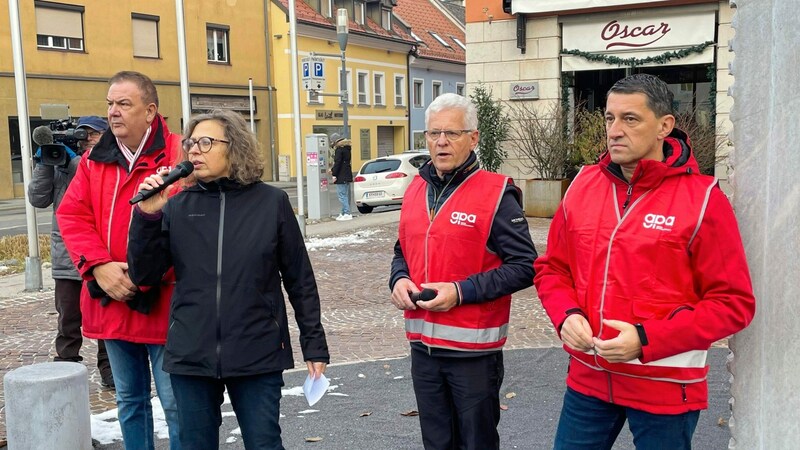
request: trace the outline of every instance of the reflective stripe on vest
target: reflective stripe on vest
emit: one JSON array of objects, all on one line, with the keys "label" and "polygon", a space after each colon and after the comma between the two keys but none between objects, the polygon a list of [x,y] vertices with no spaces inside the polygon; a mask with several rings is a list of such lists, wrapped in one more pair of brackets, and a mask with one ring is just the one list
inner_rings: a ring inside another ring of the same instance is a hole
[{"label": "reflective stripe on vest", "polygon": [[477,328],[465,328],[445,325],[428,322],[422,319],[406,319],[405,322],[406,331],[409,336],[417,336],[416,341],[425,341],[423,337],[428,337],[432,339],[439,339],[467,344],[491,344],[504,342],[507,336],[508,330],[508,323],[498,327],[475,329]]}]

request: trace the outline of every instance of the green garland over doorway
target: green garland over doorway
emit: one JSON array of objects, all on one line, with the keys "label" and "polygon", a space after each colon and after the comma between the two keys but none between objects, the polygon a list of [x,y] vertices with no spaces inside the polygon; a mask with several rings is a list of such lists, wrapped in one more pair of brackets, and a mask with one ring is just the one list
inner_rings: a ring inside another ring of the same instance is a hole
[{"label": "green garland over doorway", "polygon": [[607,64],[630,67],[632,69],[642,65],[651,63],[664,64],[673,59],[681,59],[696,53],[701,53],[707,48],[715,44],[715,41],[707,41],[703,43],[679,50],[666,52],[659,55],[640,58],[633,57],[629,58],[621,58],[616,56],[598,53],[585,52],[577,49],[568,50],[564,48],[561,52],[562,54],[578,56],[590,61],[603,62]]}]

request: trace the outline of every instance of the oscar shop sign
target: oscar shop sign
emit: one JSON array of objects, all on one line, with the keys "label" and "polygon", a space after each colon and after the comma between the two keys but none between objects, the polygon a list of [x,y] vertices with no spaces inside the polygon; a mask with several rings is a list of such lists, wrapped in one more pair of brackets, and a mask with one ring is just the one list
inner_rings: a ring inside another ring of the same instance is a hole
[{"label": "oscar shop sign", "polygon": [[585,52],[596,52],[607,53],[612,52],[621,54],[627,51],[651,51],[664,48],[678,48],[690,46],[709,41],[714,41],[715,21],[714,11],[680,14],[655,13],[651,11],[636,11],[628,13],[608,14],[587,20],[565,21],[563,25],[563,37],[562,44],[564,49],[578,49]]},{"label": "oscar shop sign", "polygon": [[539,82],[518,82],[510,84],[509,100],[520,100],[539,99]]}]

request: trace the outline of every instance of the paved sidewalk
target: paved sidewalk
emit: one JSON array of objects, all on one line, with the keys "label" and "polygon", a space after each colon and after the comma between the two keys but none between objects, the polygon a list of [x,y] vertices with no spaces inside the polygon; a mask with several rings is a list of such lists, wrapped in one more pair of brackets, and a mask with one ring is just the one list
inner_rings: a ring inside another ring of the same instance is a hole
[{"label": "paved sidewalk", "polygon": [[[332,360],[328,373],[332,384],[338,387],[311,409],[302,397],[287,394],[282,401],[284,446],[290,449],[303,447],[325,449],[421,448],[417,417],[406,417],[398,413],[415,409],[408,364],[408,345],[404,336],[402,315],[390,305],[387,281],[399,214],[396,210],[360,216],[349,222],[326,221],[307,225],[307,244],[321,295],[322,313]],[[516,397],[502,401],[510,407],[501,420],[502,448],[538,449],[550,446],[563,392],[566,357],[533,289],[529,288],[514,295],[506,356],[506,378],[502,393],[514,392]],[[19,366],[51,360],[56,321],[51,292],[22,293],[24,276],[0,277],[0,375]],[[728,428],[714,425],[722,418],[727,419],[727,389],[723,350],[718,350],[713,371],[717,380],[711,390],[720,403],[704,415],[697,434],[704,439],[696,448],[724,448],[729,437]],[[90,376],[90,399],[93,415],[115,408],[113,392],[101,389],[94,359],[96,348],[93,342],[88,342],[83,353]],[[221,448],[243,449],[235,418],[231,413],[225,416],[220,435]],[[543,252],[549,220],[528,218],[529,227],[538,251]],[[300,386],[305,375],[303,370],[287,371],[285,389]],[[296,367],[305,367],[298,352],[297,332],[288,303]],[[4,418],[0,412],[0,449],[5,439]],[[95,447],[105,449],[122,449],[121,441]],[[159,438],[157,448],[168,449],[168,440]],[[305,442],[306,437],[322,437],[320,442]]]}]

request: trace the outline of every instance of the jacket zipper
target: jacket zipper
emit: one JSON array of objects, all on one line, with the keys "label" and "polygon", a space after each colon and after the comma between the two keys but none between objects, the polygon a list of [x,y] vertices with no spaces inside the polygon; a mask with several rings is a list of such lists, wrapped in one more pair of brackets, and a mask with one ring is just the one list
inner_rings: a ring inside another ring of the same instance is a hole
[{"label": "jacket zipper", "polygon": [[609,403],[613,404],[614,403],[613,390],[612,385],[611,374],[607,372],[606,373],[607,377],[608,391],[609,399]]},{"label": "jacket zipper", "polygon": [[623,212],[625,211],[630,202],[632,194],[632,183],[629,183],[628,186],[626,194],[626,199],[623,204],[622,207]]},{"label": "jacket zipper", "polygon": [[216,311],[217,315],[216,334],[217,341],[216,345],[217,367],[217,378],[222,379],[221,360],[221,321],[220,317],[221,303],[221,286],[222,264],[223,237],[224,225],[225,203],[225,193],[220,190],[220,213],[218,239],[217,279],[216,294]]},{"label": "jacket zipper", "polygon": [[684,383],[685,384],[681,384],[682,396],[682,398],[684,403],[687,402],[686,388],[686,384]]}]

